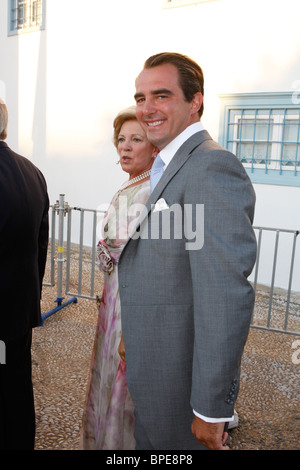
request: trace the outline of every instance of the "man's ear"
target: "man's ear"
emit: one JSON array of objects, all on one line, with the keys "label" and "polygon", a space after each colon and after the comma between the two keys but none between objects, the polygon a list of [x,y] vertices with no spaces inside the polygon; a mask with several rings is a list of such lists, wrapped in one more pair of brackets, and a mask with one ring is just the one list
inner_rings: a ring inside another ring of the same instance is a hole
[{"label": "man's ear", "polygon": [[202,105],[203,101],[203,96],[201,92],[197,92],[193,97],[191,104],[192,106],[192,110],[191,108],[192,114],[198,113]]},{"label": "man's ear", "polygon": [[155,158],[156,158],[156,157],[158,154],[160,150],[156,147],[153,148],[152,157]]}]

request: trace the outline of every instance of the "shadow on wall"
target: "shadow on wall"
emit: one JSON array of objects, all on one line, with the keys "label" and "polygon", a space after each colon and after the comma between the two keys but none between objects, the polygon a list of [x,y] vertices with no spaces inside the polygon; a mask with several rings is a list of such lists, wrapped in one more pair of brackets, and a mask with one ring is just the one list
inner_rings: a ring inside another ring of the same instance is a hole
[{"label": "shadow on wall", "polygon": [[46,120],[47,112],[47,38],[46,31],[42,31],[38,34],[40,35],[39,44],[39,50],[37,67],[37,71],[34,106],[32,129],[32,139],[33,143],[32,158],[34,163],[38,166],[45,158],[46,152],[47,124]]}]

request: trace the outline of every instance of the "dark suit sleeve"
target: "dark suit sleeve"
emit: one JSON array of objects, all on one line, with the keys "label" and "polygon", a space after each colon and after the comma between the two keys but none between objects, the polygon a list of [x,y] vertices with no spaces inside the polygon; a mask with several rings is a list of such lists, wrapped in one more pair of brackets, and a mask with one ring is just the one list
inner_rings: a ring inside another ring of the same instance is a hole
[{"label": "dark suit sleeve", "polygon": [[39,270],[40,288],[40,292],[42,292],[42,284],[45,271],[47,256],[48,243],[49,235],[49,201],[46,184],[44,178],[42,177],[44,189],[45,204],[40,226],[38,244],[38,264]]},{"label": "dark suit sleeve", "polygon": [[200,250],[189,250],[189,256],[192,275],[194,303],[194,326],[195,330],[191,406],[199,413],[207,417],[218,418],[232,416],[239,387],[240,366],[243,350],[247,337],[254,304],[254,295],[252,287],[247,279],[253,268],[256,256],[256,241],[252,226],[255,198],[253,188],[242,166],[235,156],[225,151],[213,151],[201,157],[198,170],[192,175],[186,197],[197,203],[204,204],[204,244]]}]

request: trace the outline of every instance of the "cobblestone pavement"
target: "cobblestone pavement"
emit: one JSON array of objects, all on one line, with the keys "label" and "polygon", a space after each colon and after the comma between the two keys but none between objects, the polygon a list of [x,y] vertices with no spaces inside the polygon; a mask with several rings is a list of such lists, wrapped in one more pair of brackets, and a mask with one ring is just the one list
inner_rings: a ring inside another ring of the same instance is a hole
[{"label": "cobblestone pavement", "polygon": [[[32,351],[37,431],[36,436],[36,450],[78,450],[81,419],[85,398],[87,379],[97,317],[96,302],[79,298],[77,304],[71,304],[47,319],[42,326],[34,330]],[[260,330],[251,328],[242,363],[241,388],[236,407],[239,417],[239,426],[230,432],[228,442],[232,450],[300,450],[300,411],[299,406],[300,372],[299,355],[295,348],[296,342],[300,340],[298,336]],[[45,287],[42,300],[43,313],[55,307],[56,292],[55,288]]]}]

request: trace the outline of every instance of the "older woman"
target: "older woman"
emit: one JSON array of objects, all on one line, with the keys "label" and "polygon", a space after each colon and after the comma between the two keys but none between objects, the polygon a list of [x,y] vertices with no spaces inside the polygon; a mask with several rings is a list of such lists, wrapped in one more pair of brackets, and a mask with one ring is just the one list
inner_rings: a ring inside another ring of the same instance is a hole
[{"label": "older woman", "polygon": [[118,259],[130,233],[130,226],[147,200],[150,194],[150,172],[157,150],[148,140],[135,115],[135,107],[131,107],[119,113],[114,121],[114,143],[118,152],[122,169],[129,174],[129,178],[114,196],[103,221],[104,237],[98,244],[98,262],[100,269],[105,272],[104,287],[99,309],[99,314],[89,380],[86,405],[83,421],[82,436],[82,448],[87,449],[116,450],[131,450],[135,449],[133,404],[126,384],[126,365],[122,350],[121,315],[118,285]]}]

